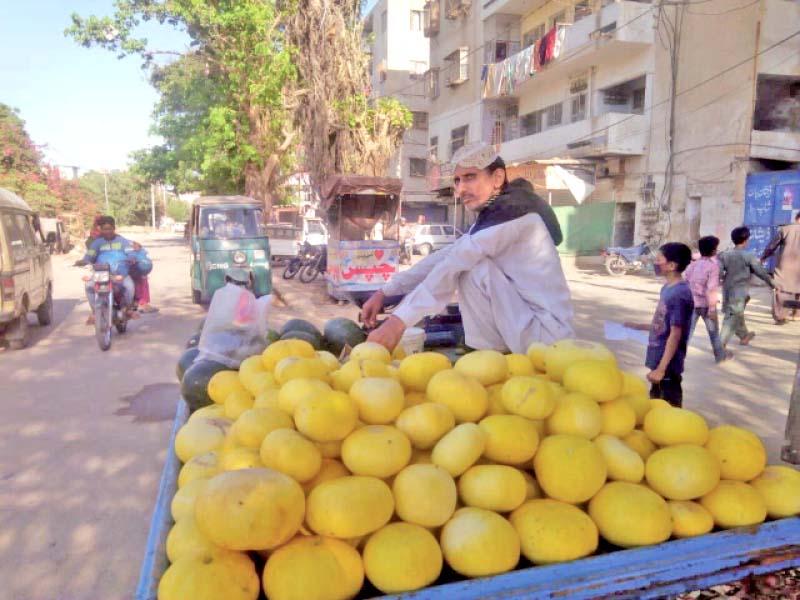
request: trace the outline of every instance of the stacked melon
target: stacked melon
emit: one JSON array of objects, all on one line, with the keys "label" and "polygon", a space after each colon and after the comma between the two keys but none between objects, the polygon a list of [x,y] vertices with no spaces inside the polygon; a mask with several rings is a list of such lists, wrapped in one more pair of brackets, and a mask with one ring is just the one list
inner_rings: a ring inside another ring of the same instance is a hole
[{"label": "stacked melon", "polygon": [[[645,382],[619,369],[612,354],[600,344],[567,339],[548,347],[534,344],[526,356],[477,350],[452,364],[444,355],[425,351],[396,361],[384,347],[367,342],[355,346],[345,364],[301,339],[284,339],[243,362],[239,371],[221,371],[212,376],[207,391],[214,404],[197,410],[178,433],[174,449],[184,463],[171,509],[176,523],[168,537],[167,552],[171,563],[158,586],[160,599],[258,598],[260,585],[271,600],[355,597],[366,580],[383,593],[399,593],[432,585],[446,564],[463,577],[489,576],[515,569],[522,556],[536,565],[574,560],[596,552],[600,538],[620,547],[636,547],[764,521],[800,513],[800,472],[782,466],[767,467],[764,446],[754,434],[734,426],[709,427],[701,415],[648,399]],[[254,565],[266,561],[260,577]]]}]

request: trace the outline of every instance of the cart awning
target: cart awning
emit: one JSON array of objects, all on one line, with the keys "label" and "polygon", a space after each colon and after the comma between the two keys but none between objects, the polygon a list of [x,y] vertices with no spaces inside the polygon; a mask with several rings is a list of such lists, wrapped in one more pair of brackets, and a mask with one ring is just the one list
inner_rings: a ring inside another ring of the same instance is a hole
[{"label": "cart awning", "polygon": [[396,178],[376,177],[347,174],[332,176],[325,180],[322,186],[323,209],[328,209],[337,196],[348,194],[389,194],[399,195],[402,190],[402,181]]}]

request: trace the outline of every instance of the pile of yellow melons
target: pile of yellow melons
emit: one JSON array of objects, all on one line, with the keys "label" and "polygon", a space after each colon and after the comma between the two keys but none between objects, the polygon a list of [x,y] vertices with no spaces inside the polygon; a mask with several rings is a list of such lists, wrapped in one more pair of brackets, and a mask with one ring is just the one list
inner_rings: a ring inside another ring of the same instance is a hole
[{"label": "pile of yellow melons", "polygon": [[436,583],[445,564],[464,577],[492,576],[516,568],[522,555],[535,565],[574,560],[595,553],[601,537],[619,547],[636,547],[764,521],[800,513],[800,472],[784,466],[766,466],[766,452],[757,435],[727,424],[710,429],[701,414],[649,399],[646,382],[618,368],[613,354],[600,343],[567,339],[548,347],[534,343],[527,356],[479,350],[462,356],[454,365],[441,353],[425,352],[398,359],[381,346],[367,342],[354,347],[345,363],[301,340],[283,340],[243,362],[239,371],[220,371],[210,381],[207,392],[215,404],[197,410],[176,435],[175,450],[183,465],[171,509],[175,522],[166,542],[170,565],[159,584],[160,600],[256,599],[262,588],[270,600],[351,598],[361,590],[365,579],[384,594],[414,590]]}]

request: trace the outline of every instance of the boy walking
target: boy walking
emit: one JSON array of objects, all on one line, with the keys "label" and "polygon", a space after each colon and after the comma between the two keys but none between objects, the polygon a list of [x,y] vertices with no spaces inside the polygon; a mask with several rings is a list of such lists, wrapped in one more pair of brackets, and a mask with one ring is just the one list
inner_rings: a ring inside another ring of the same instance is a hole
[{"label": "boy walking", "polygon": [[702,318],[706,327],[714,354],[716,362],[720,363],[733,357],[732,353],[723,349],[719,333],[719,324],[717,314],[717,307],[719,283],[719,266],[715,257],[719,244],[719,239],[714,236],[707,236],[700,239],[698,243],[701,258],[691,263],[684,272],[684,277],[691,289],[694,303],[694,311],[689,336],[693,334],[698,320]]},{"label": "boy walking", "polygon": [[742,345],[748,345],[756,333],[748,331],[745,321],[745,313],[746,305],[749,300],[749,278],[754,274],[764,281],[774,290],[776,286],[772,278],[764,267],[754,255],[746,251],[751,233],[747,227],[737,227],[731,231],[731,239],[736,248],[724,252],[719,255],[720,271],[720,276],[723,288],[723,312],[724,316],[721,339],[723,348],[726,348],[728,343],[734,334],[739,338]]},{"label": "boy walking", "polygon": [[662,398],[675,407],[682,407],[682,375],[694,309],[692,293],[688,283],[681,276],[691,261],[691,249],[683,243],[666,243],[659,249],[654,263],[656,272],[664,277],[666,283],[661,289],[659,302],[650,326],[631,324],[625,324],[633,328],[650,331],[645,365],[652,370],[646,375],[651,385],[650,398]]}]

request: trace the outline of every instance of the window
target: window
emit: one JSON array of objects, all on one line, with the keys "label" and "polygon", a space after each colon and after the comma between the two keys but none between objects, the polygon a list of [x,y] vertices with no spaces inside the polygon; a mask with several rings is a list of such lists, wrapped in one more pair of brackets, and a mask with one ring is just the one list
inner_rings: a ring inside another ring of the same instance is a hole
[{"label": "window", "polygon": [[541,23],[541,24],[531,30],[527,32],[523,35],[523,49],[534,45],[536,41],[544,37],[545,31],[545,24]]},{"label": "window", "polygon": [[430,137],[429,156],[431,161],[435,163],[438,162],[438,136]]},{"label": "window", "polygon": [[385,33],[387,31],[388,23],[388,17],[387,12],[385,9],[381,14],[381,31]]},{"label": "window", "polygon": [[572,97],[571,102],[571,122],[574,123],[585,119],[587,115],[587,94],[580,94],[580,95]]},{"label": "window", "polygon": [[429,234],[433,236],[438,236],[442,235],[441,228],[440,226],[429,226]]},{"label": "window", "polygon": [[429,98],[434,99],[438,98],[440,94],[439,81],[440,68],[436,68],[428,71],[427,74],[427,93]]},{"label": "window", "polygon": [[413,117],[412,128],[415,129],[427,129],[428,125],[428,113],[421,111],[412,111],[412,119]]},{"label": "window", "polygon": [[379,73],[379,81],[380,83],[384,83],[387,79],[387,72],[384,70],[380,70]]},{"label": "window", "polygon": [[436,35],[439,31],[440,13],[440,0],[428,0],[425,5],[423,19],[424,35],[428,37]]},{"label": "window", "polygon": [[422,31],[423,29],[424,20],[423,11],[411,10],[410,13],[410,27],[411,31]]},{"label": "window", "polygon": [[522,116],[521,121],[522,133],[522,137],[536,134],[542,132],[542,124],[544,111],[541,110],[535,111]]},{"label": "window", "polygon": [[551,23],[550,30],[554,27],[559,24],[569,23],[567,16],[566,10],[563,10],[558,13],[554,15],[550,20],[550,25]]},{"label": "window", "polygon": [[444,235],[450,236],[454,236],[455,235],[454,228],[453,226],[448,225],[446,226],[442,226],[442,228]]},{"label": "window", "polygon": [[632,99],[632,109],[634,113],[643,114],[644,110],[645,100],[645,88],[633,90]]},{"label": "window", "polygon": [[563,103],[559,103],[550,106],[545,109],[547,116],[547,128],[555,127],[562,124],[563,112]]},{"label": "window", "polygon": [[417,79],[422,76],[423,76],[427,69],[427,63],[423,61],[410,61],[410,79]]},{"label": "window", "polygon": [[451,157],[459,149],[467,143],[468,131],[468,126],[462,126],[451,131],[450,149]]},{"label": "window", "polygon": [[457,85],[466,82],[469,77],[469,51],[468,47],[462,47],[457,50],[446,57],[445,61],[447,65],[447,84],[451,86]]},{"label": "window", "polygon": [[29,217],[17,213],[16,218],[19,229],[22,233],[26,246],[33,248],[36,244],[36,235],[30,222]]},{"label": "window", "polygon": [[574,20],[576,23],[582,19],[592,14],[590,0],[580,0],[575,4],[574,11]]},{"label": "window", "polygon": [[409,173],[410,177],[425,177],[427,173],[427,161],[423,158],[409,158]]}]

